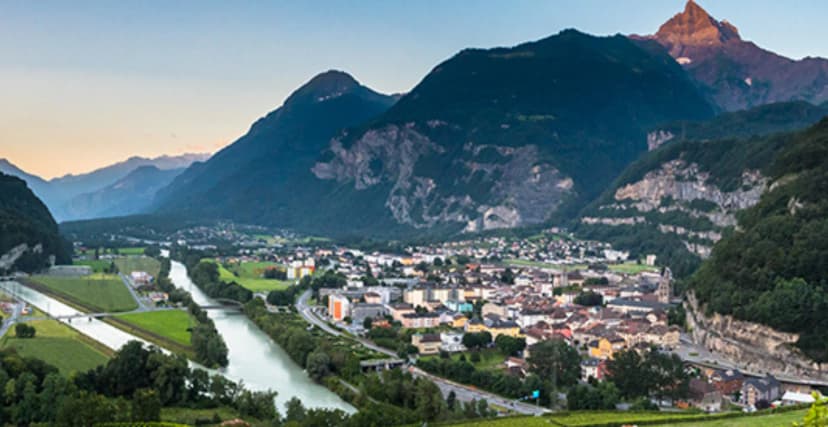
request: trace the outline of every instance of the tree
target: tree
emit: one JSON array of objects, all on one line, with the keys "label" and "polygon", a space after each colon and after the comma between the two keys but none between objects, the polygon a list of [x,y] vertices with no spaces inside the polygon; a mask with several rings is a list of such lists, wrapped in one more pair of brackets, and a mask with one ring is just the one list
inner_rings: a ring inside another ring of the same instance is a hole
[{"label": "tree", "polygon": [[607,363],[608,379],[614,383],[624,398],[649,397],[653,395],[659,398],[666,396],[675,399],[686,397],[689,390],[689,378],[684,369],[683,363],[678,356],[661,353],[654,349],[650,349],[643,357],[633,350],[629,350],[616,353],[613,359]]},{"label": "tree", "polygon": [[620,397],[619,391],[612,382],[599,382],[596,386],[584,385],[578,385],[571,389],[567,396],[567,409],[572,410],[613,410],[615,409]]},{"label": "tree", "polygon": [[32,326],[28,325],[24,323],[18,323],[15,327],[15,333],[17,338],[26,339],[35,337],[36,333],[36,328]]},{"label": "tree", "polygon": [[240,415],[253,417],[263,420],[273,420],[277,418],[278,414],[273,403],[277,392],[270,391],[257,391],[255,392],[244,389],[239,393],[235,401],[235,405]]},{"label": "tree", "polygon": [[306,369],[310,377],[316,381],[320,381],[330,373],[330,356],[321,349],[317,349],[308,355],[306,363]]},{"label": "tree", "polygon": [[433,421],[437,419],[443,411],[445,404],[439,387],[429,380],[423,379],[419,379],[416,384],[416,391],[415,406],[422,419],[428,421]]},{"label": "tree", "polygon": [[446,399],[446,401],[447,407],[449,411],[454,411],[456,402],[456,393],[452,390],[451,390]]},{"label": "tree", "polygon": [[600,306],[603,302],[603,298],[601,294],[596,293],[592,291],[587,292],[582,292],[574,298],[574,303],[579,305],[586,306]]},{"label": "tree", "polygon": [[495,340],[495,344],[498,350],[505,356],[512,356],[523,350],[526,346],[526,342],[525,338],[519,338],[513,337],[506,335],[499,335]]},{"label": "tree", "polygon": [[492,338],[491,334],[487,330],[482,332],[474,333],[468,333],[464,334],[462,341],[463,345],[469,349],[477,349],[482,348],[488,346],[491,342]]},{"label": "tree", "polygon": [[542,379],[550,382],[553,390],[555,390],[560,386],[565,386],[574,385],[578,380],[580,376],[580,357],[577,351],[562,340],[558,339],[542,341],[530,347],[530,356],[527,360],[530,367],[530,371],[536,374]]},{"label": "tree", "polygon": [[189,383],[187,391],[187,401],[196,403],[201,401],[206,398],[211,384],[210,383],[209,373],[202,369],[192,369],[189,378]]},{"label": "tree", "polygon": [[621,395],[625,398],[631,398],[649,395],[650,379],[646,378],[647,372],[643,371],[642,367],[643,361],[640,355],[635,351],[623,351],[614,354],[614,358],[607,362],[607,378],[616,385]]},{"label": "tree", "polygon": [[154,245],[150,246],[149,246],[144,249],[144,255],[148,256],[149,257],[157,257],[161,255],[161,251],[159,247]]},{"label": "tree", "polygon": [[514,284],[515,282],[515,273],[511,270],[512,269],[507,267],[502,273],[500,278],[501,282],[508,284]]},{"label": "tree", "polygon": [[149,389],[140,389],[135,392],[132,401],[132,408],[131,415],[132,421],[159,421],[161,412],[161,401],[156,391]]},{"label": "tree", "polygon": [[814,392],[812,395],[814,400],[804,418],[803,422],[799,423],[794,423],[794,427],[828,427],[828,406],[826,406],[828,399],[823,397],[818,393]]},{"label": "tree", "polygon": [[285,403],[285,411],[286,409],[285,421],[290,422],[294,422],[301,423],[305,418],[306,414],[306,410],[300,399],[296,397],[292,397],[289,401]]}]

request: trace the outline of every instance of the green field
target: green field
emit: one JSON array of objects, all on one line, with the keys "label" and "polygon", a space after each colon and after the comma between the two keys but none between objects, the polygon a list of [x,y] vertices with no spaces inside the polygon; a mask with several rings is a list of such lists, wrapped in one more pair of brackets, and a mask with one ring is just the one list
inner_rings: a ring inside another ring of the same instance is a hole
[{"label": "green field", "polygon": [[633,262],[628,262],[621,264],[612,264],[607,267],[612,271],[620,273],[633,274],[637,274],[645,271],[656,272],[660,271],[658,267],[650,266]]},{"label": "green field", "polygon": [[716,420],[710,420],[701,422],[679,423],[655,424],[654,427],[752,427],[789,427],[795,422],[802,422],[808,409],[802,409],[800,410],[769,414],[758,416],[727,418]]},{"label": "green field", "polygon": [[101,273],[111,265],[111,261],[107,260],[75,260],[72,265],[85,265],[90,266],[95,273]]},{"label": "green field", "polygon": [[507,259],[503,262],[508,265],[523,267],[544,268],[562,270],[565,266],[568,271],[580,270],[588,268],[583,264],[555,264],[523,259]]},{"label": "green field", "polygon": [[[254,292],[265,292],[273,290],[283,290],[290,286],[294,282],[286,280],[266,279],[262,277],[263,271],[268,267],[274,267],[279,265],[271,262],[244,262],[239,265],[235,265],[228,269],[221,265],[219,267],[220,280],[227,282],[236,282],[240,285]],[[215,262],[213,259],[208,261]]]},{"label": "green field", "polygon": [[121,248],[117,248],[117,253],[121,255],[143,255],[146,248],[142,247],[123,247]]},{"label": "green field", "polygon": [[0,348],[15,348],[18,353],[24,356],[37,358],[55,366],[64,374],[86,371],[104,363],[108,360],[109,350],[98,343],[63,324],[54,320],[41,320],[28,323],[37,329],[35,338],[21,339],[14,337],[14,327],[0,342]]},{"label": "green field", "polygon": [[[635,412],[601,411],[563,412],[541,417],[522,416],[501,418],[501,419],[452,424],[458,427],[536,427],[545,426],[574,427],[586,427],[611,424],[624,425],[644,424],[656,427],[787,427],[796,421],[802,421],[808,409],[800,409],[784,412],[734,416],[723,414],[719,416],[695,412],[678,413],[664,412]],[[679,418],[685,418],[680,422],[667,422],[659,425],[658,420],[675,420]]]},{"label": "green field", "polygon": [[129,311],[137,308],[137,304],[120,278],[114,275],[94,274],[89,276],[81,277],[33,276],[32,280],[37,284],[41,285],[49,291],[58,294],[71,303],[96,312],[110,312]]},{"label": "green field", "polygon": [[180,310],[166,310],[162,311],[158,311],[128,314],[123,314],[116,317],[122,320],[137,327],[166,338],[185,346],[190,346],[190,335],[191,317],[187,312]]},{"label": "green field", "polygon": [[[161,421],[177,423],[191,426],[194,425],[217,425],[221,423],[206,422],[206,420],[213,420],[216,414],[222,421],[240,418],[238,412],[232,408],[226,407],[210,408],[200,409],[181,407],[163,407],[161,410]],[[247,422],[259,422],[249,417],[243,417]]]},{"label": "green field", "polygon": [[[459,360],[460,356],[464,355],[467,361],[475,366],[476,369],[483,370],[494,370],[502,368],[503,364],[506,359],[500,352],[495,349],[487,349],[479,352],[481,357],[480,361],[476,363],[472,363],[470,359],[470,353],[466,352],[460,353],[455,353],[451,354],[451,358],[456,361]],[[439,359],[440,355],[430,355],[428,356],[421,356],[420,358],[425,360],[434,359]]]},{"label": "green field", "polygon": [[161,263],[154,258],[142,256],[131,256],[127,257],[116,258],[114,261],[119,271],[125,274],[129,274],[135,271],[143,271],[148,273],[154,277],[157,277],[160,271]]}]

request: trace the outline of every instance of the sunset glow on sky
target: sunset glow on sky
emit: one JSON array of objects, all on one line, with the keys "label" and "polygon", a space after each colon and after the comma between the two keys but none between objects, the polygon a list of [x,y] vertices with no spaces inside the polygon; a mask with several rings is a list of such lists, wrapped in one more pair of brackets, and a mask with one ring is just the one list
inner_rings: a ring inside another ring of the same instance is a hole
[{"label": "sunset glow on sky", "polygon": [[[318,73],[332,68],[347,71],[364,84],[384,93],[408,91],[434,66],[463,48],[508,45],[538,39],[572,27],[594,34],[652,34],[664,20],[683,9],[684,0],[578,1],[521,0],[512,2],[478,1],[473,2],[333,1],[311,6],[308,2],[214,2],[0,1],[0,154],[23,169],[47,178],[87,171],[136,155],[151,156],[189,152],[213,152],[242,135],[253,121],[277,107],[291,91]],[[779,2],[768,0],[743,3],[703,0],[701,4],[714,16],[735,23],[743,37],[775,52],[792,57],[828,56],[828,29],[822,21],[828,14],[828,3],[820,1]]]}]

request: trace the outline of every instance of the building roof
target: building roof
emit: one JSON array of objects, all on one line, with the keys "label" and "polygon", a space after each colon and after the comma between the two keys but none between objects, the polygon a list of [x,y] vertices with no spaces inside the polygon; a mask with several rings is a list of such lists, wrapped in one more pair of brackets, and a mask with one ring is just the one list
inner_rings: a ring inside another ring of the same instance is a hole
[{"label": "building roof", "polygon": [[763,378],[751,378],[747,379],[744,383],[745,386],[751,385],[762,392],[766,392],[773,388],[778,388],[780,385],[779,381],[774,377],[769,375]]},{"label": "building roof", "polygon": [[440,335],[436,334],[424,334],[420,335],[420,342],[423,343],[437,343],[442,342]]}]

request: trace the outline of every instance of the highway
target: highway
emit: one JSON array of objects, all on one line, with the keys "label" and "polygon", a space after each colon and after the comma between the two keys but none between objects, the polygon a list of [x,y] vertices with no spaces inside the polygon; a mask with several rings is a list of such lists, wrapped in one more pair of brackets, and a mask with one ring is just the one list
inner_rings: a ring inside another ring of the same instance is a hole
[{"label": "highway", "polygon": [[[454,382],[428,373],[414,366],[408,366],[409,372],[416,377],[428,378],[440,388],[444,396],[448,396],[449,392],[454,392],[458,400],[466,401],[486,399],[488,403],[508,409],[518,413],[529,415],[541,415],[552,411],[547,408],[541,407],[510,399],[488,392]],[[305,320],[333,336],[344,336],[344,333],[332,327],[315,313],[312,307],[307,304],[312,292],[307,290],[298,299],[296,305],[297,310]],[[375,344],[369,340],[362,338],[348,336],[351,337],[367,348],[394,358],[399,357],[396,353]]]}]

